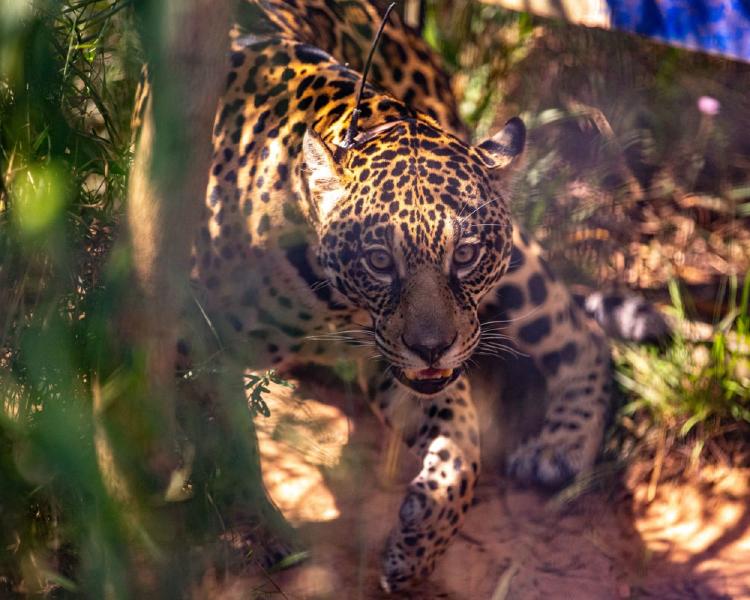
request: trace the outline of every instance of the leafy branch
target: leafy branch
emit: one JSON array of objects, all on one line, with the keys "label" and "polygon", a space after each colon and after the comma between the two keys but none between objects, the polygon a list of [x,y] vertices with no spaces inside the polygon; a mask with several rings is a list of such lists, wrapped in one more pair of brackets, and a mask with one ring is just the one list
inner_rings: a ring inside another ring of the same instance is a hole
[{"label": "leafy branch", "polygon": [[280,377],[274,370],[269,370],[262,374],[256,374],[254,373],[245,375],[245,389],[250,391],[249,407],[253,417],[261,414],[266,418],[270,416],[270,410],[267,404],[263,398],[263,395],[270,392],[269,386],[273,383],[290,389],[294,389],[294,385]]}]

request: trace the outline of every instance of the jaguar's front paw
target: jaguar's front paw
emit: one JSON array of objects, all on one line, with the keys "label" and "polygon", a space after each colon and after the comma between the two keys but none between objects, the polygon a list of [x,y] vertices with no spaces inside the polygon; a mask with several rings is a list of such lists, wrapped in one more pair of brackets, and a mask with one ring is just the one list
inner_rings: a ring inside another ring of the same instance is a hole
[{"label": "jaguar's front paw", "polygon": [[593,463],[593,458],[586,457],[583,448],[577,444],[565,444],[558,441],[554,443],[548,443],[538,439],[533,439],[523,444],[512,453],[508,462],[507,471],[510,476],[525,484],[536,484],[552,488],[559,488],[569,482],[585,469],[590,468]]},{"label": "jaguar's front paw", "polygon": [[403,500],[399,515],[399,523],[390,534],[384,551],[380,583],[383,589],[389,593],[409,588],[429,575],[432,571],[438,554],[442,545],[447,543],[450,533],[444,538],[438,535],[439,523],[435,523],[436,507],[434,500],[420,490],[412,489]]},{"label": "jaguar's front paw", "polygon": [[432,571],[434,567],[434,554],[427,549],[428,540],[425,536],[415,532],[406,532],[399,530],[395,530],[390,535],[384,552],[380,582],[384,591],[391,593],[408,589],[427,577]]}]

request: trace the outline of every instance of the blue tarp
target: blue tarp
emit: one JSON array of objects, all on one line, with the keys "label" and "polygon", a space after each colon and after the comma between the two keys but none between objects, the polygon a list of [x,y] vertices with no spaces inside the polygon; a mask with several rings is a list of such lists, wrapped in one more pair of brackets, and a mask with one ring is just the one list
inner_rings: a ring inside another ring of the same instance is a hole
[{"label": "blue tarp", "polygon": [[750,0],[606,0],[610,15],[611,28],[632,32],[686,48],[724,55],[733,58],[750,61]]}]

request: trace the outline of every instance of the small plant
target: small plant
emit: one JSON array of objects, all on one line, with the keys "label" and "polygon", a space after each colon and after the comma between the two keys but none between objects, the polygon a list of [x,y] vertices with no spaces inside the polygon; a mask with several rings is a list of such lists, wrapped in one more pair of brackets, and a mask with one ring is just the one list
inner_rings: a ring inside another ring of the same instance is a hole
[{"label": "small plant", "polygon": [[674,280],[670,285],[675,334],[669,346],[663,351],[653,347],[642,347],[626,344],[619,344],[615,355],[617,364],[617,381],[634,399],[625,405],[621,411],[626,417],[638,412],[644,412],[653,422],[677,432],[679,437],[684,438],[699,424],[705,424],[707,433],[728,421],[742,421],[750,423],[750,359],[748,355],[750,338],[750,276],[746,278],[739,296],[739,303],[735,302],[738,285],[736,276],[730,280],[729,292],[730,302],[728,313],[716,324],[709,340],[690,340],[685,334],[690,328],[686,315],[685,300]]}]

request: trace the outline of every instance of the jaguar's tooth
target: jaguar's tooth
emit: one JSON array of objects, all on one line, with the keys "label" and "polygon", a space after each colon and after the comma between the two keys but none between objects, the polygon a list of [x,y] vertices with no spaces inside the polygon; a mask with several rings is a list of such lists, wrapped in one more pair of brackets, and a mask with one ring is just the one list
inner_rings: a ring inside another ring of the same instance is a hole
[{"label": "jaguar's tooth", "polygon": [[418,377],[418,371],[416,370],[408,369],[404,369],[403,372],[405,376],[409,379],[417,379]]},{"label": "jaguar's tooth", "polygon": [[412,369],[403,369],[403,373],[406,378],[412,380],[424,380],[448,378],[453,374],[454,369],[424,369],[420,370]]}]

